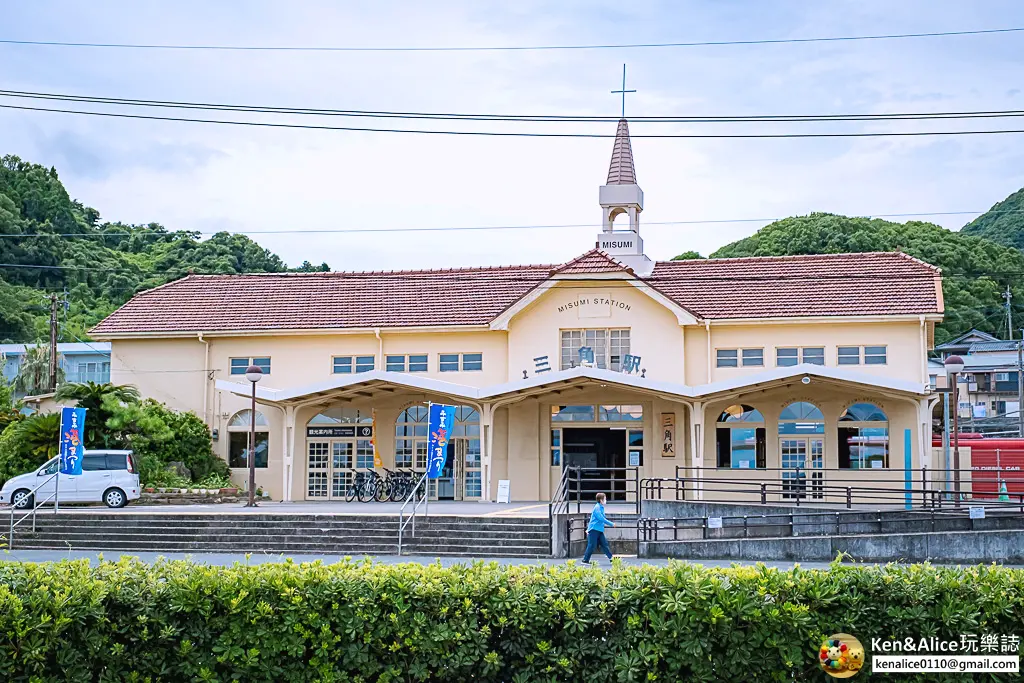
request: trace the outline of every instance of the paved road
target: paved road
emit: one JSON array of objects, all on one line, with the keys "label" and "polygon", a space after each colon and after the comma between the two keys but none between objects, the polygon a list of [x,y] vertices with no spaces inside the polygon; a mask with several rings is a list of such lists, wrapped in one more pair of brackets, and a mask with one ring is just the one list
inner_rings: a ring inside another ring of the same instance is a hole
[{"label": "paved road", "polygon": [[[172,560],[188,559],[194,562],[217,566],[228,566],[238,563],[258,564],[283,562],[290,559],[296,562],[310,562],[319,560],[329,564],[341,561],[345,556],[331,555],[293,554],[287,555],[254,553],[248,556],[237,553],[160,553],[154,552],[23,550],[0,551],[0,561],[41,562],[56,561],[64,559],[87,559],[95,564],[101,556],[108,560],[116,560],[122,557],[135,557],[145,562],[154,562],[161,558]],[[492,561],[508,565],[524,565],[537,564],[550,565],[565,564],[568,560],[560,559],[480,558],[454,557],[439,558],[426,556],[372,556],[354,555],[349,557],[354,560],[370,559],[387,564],[410,563],[429,564],[440,560],[442,565],[447,566],[478,561]],[[639,559],[634,556],[619,556],[623,564],[637,566],[641,565],[664,566],[670,562],[665,559]],[[758,563],[747,561],[717,561],[707,560],[695,564],[713,567],[728,567],[734,564],[750,566]],[[829,567],[829,563],[815,562],[797,563],[804,569],[823,569]],[[797,562],[764,562],[769,567],[789,569]],[[599,561],[601,566],[608,567],[607,560],[602,557]]]}]

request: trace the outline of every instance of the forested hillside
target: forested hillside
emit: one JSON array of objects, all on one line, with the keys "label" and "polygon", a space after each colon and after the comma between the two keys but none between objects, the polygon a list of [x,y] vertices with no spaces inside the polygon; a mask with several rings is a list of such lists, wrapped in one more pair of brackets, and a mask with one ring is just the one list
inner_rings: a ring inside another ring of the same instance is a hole
[{"label": "forested hillside", "polygon": [[[67,291],[70,304],[62,334],[64,342],[86,337],[86,331],[136,292],[182,276],[191,271],[199,273],[278,272],[288,270],[280,258],[243,235],[220,233],[201,242],[199,233],[169,230],[157,223],[134,225],[102,221],[98,211],[71,200],[56,171],[10,156],[4,156],[0,164],[0,342],[28,342],[46,338],[49,309],[42,302],[47,293]],[[301,270],[328,270],[327,265],[315,266],[305,263]]]},{"label": "forested hillside", "polygon": [[1024,249],[1024,187],[993,206],[990,210],[962,228],[961,233],[987,238],[999,243],[1020,249]]},{"label": "forested hillside", "polygon": [[1005,337],[1005,317],[1002,294],[1008,284],[1014,295],[1014,314],[1017,320],[1024,320],[1024,287],[1020,284],[1024,269],[1024,252],[983,238],[951,231],[931,223],[916,221],[897,223],[879,219],[856,218],[816,212],[807,216],[786,218],[766,226],[753,235],[719,249],[711,257],[765,256],[899,250],[942,268],[946,319],[936,332],[938,344],[974,327]]}]

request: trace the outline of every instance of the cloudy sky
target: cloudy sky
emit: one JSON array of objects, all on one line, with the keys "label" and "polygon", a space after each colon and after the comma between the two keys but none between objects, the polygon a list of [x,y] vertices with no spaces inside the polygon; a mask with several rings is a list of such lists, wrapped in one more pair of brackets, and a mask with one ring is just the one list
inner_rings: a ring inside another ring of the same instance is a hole
[{"label": "cloudy sky", "polygon": [[[161,223],[171,229],[245,231],[292,263],[326,261],[337,270],[564,262],[592,245],[600,218],[596,189],[605,179],[611,146],[609,139],[498,138],[278,129],[118,119],[0,109],[0,151],[57,168],[72,197],[98,209],[105,220]],[[628,116],[885,113],[1024,109],[1024,32],[973,36],[823,43],[592,50],[412,52],[314,52],[146,50],[0,45],[0,89],[146,99],[342,109],[508,114],[617,115],[622,64],[629,67]],[[829,0],[732,0],[724,2],[399,2],[349,3],[322,1],[237,3],[40,0],[6,5],[0,40],[276,46],[505,46],[713,41],[886,34],[1024,27],[1024,5],[1017,0]],[[817,211],[864,215],[983,211],[1024,184],[1023,135],[834,139],[634,139],[633,149],[646,204],[641,223],[648,255],[661,260],[691,248],[704,254],[754,231],[766,221],[710,222],[780,217]],[[742,133],[1024,128],[1024,118],[982,121],[770,124],[633,124],[632,133]],[[613,133],[615,124],[430,123],[392,120],[394,127]],[[319,230],[541,225],[574,227],[430,233],[314,233]],[[198,113],[194,116],[336,125],[376,125],[374,120]],[[955,229],[974,216],[941,216],[930,219]],[[0,104],[27,104],[1,97]]]}]

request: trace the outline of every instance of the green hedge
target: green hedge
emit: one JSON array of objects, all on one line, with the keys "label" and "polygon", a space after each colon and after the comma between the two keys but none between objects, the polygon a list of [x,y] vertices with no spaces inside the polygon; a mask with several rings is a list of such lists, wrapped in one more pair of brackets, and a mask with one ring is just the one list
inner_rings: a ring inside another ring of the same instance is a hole
[{"label": "green hedge", "polygon": [[[502,567],[491,563],[452,567],[356,563],[211,567],[175,561],[150,565],[126,560],[91,567],[84,560],[45,564],[0,563],[0,677],[8,681],[523,681],[823,681],[815,662],[821,638],[836,632],[853,633],[869,648],[870,639],[1018,632],[1024,630],[1024,571],[989,567],[958,570],[919,566],[779,571],[763,567],[712,569],[678,563],[665,567],[584,569],[571,565]],[[854,680],[871,679],[868,665]]]}]

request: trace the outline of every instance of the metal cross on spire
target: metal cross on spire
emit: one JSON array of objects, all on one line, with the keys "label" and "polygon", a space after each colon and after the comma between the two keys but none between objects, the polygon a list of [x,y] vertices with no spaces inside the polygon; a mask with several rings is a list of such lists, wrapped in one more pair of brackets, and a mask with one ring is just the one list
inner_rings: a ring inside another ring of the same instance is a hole
[{"label": "metal cross on spire", "polygon": [[622,90],[611,91],[612,94],[622,94],[622,106],[621,117],[625,119],[625,94],[638,92],[634,89],[626,90],[626,64],[623,65]]}]

